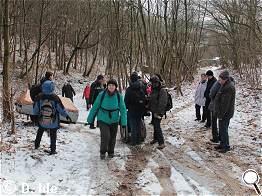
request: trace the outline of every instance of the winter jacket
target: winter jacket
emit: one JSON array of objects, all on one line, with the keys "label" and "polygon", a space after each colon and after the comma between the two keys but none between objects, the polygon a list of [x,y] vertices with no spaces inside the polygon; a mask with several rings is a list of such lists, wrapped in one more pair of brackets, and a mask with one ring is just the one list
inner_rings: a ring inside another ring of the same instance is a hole
[{"label": "winter jacket", "polygon": [[[126,127],[127,123],[127,116],[126,107],[123,98],[121,94],[119,94],[120,98],[119,103],[118,102],[118,98],[117,91],[112,95],[110,95],[106,92],[101,104],[101,99],[104,92],[104,91],[100,93],[99,93],[88,116],[87,120],[88,124],[93,122],[96,115],[97,115],[97,120],[108,124],[119,123],[119,122],[121,118],[121,125]],[[119,114],[120,111],[120,116]]]},{"label": "winter jacket", "polygon": [[219,120],[220,119],[228,119],[232,118],[234,114],[235,100],[235,96],[236,92],[235,89],[234,82],[230,80],[229,80],[222,86],[221,86],[215,98],[215,112]]},{"label": "winter jacket", "polygon": [[47,129],[58,129],[60,126],[60,121],[59,114],[60,114],[65,117],[69,116],[63,105],[61,101],[58,96],[53,93],[54,91],[54,83],[51,81],[47,81],[42,84],[42,93],[41,93],[36,97],[36,101],[34,103],[33,110],[33,114],[39,116],[40,114],[41,108],[43,104],[43,101],[46,99],[50,100],[53,108],[55,109],[55,113],[54,122],[48,126],[42,125],[39,122],[39,127]]},{"label": "winter jacket", "polygon": [[211,101],[208,108],[210,111],[214,111],[214,104],[215,104],[214,102],[216,95],[219,90],[221,86],[219,82],[217,80],[212,87],[210,91],[209,96],[211,100]]},{"label": "winter jacket", "polygon": [[129,116],[142,116],[145,112],[146,101],[146,97],[141,85],[142,84],[138,81],[131,83],[129,87],[126,90],[125,98],[124,98],[127,110],[128,109]]},{"label": "winter jacket", "polygon": [[70,84],[65,84],[62,88],[62,96],[64,97],[71,98],[76,95],[76,94],[73,88]]},{"label": "winter jacket", "polygon": [[207,85],[207,81],[205,80],[203,81],[201,81],[198,85],[197,89],[195,93],[195,104],[199,105],[200,106],[205,106],[206,97],[205,99],[204,95]]},{"label": "winter jacket", "polygon": [[150,107],[150,111],[155,114],[160,115],[164,115],[166,111],[165,110],[167,103],[167,91],[162,87],[158,88],[153,88],[153,91],[149,100]]},{"label": "winter jacket", "polygon": [[83,98],[88,99],[90,98],[90,88],[91,90],[90,86],[86,86],[83,93]]},{"label": "winter jacket", "polygon": [[89,100],[90,98],[89,102],[90,104],[94,104],[95,101],[100,92],[102,92],[105,88],[106,87],[97,80],[91,84],[90,93]]},{"label": "winter jacket", "polygon": [[210,90],[211,89],[213,85],[217,80],[215,77],[213,77],[209,80],[208,80],[206,89],[204,95],[206,99],[206,104],[207,102],[209,106],[210,101],[211,101],[209,96]]}]

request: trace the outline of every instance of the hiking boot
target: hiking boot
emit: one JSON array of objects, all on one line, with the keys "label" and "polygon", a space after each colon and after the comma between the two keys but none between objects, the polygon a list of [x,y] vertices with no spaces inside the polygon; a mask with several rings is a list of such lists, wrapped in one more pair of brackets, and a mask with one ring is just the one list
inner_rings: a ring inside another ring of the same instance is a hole
[{"label": "hiking boot", "polygon": [[51,151],[50,150],[49,155],[53,155],[58,153],[55,151]]},{"label": "hiking boot", "polygon": [[93,125],[89,125],[91,126],[88,128],[92,129],[96,129],[97,128]]},{"label": "hiking boot", "polygon": [[231,148],[221,148],[223,149],[219,149],[218,152],[221,153],[225,153],[231,150],[229,149]]},{"label": "hiking boot", "polygon": [[114,154],[108,154],[108,158],[114,158]]},{"label": "hiking boot", "polygon": [[37,149],[41,146],[40,145],[35,144],[35,149]]},{"label": "hiking boot", "polygon": [[49,155],[58,154],[56,153],[58,152],[54,151],[47,150],[45,148],[44,152],[48,153]]},{"label": "hiking boot", "polygon": [[219,143],[219,140],[210,139],[211,142],[215,143]]},{"label": "hiking boot", "polygon": [[199,121],[202,123],[203,123],[206,121],[204,120]]},{"label": "hiking boot", "polygon": [[106,155],[104,154],[100,154],[100,159],[103,160],[105,159]]},{"label": "hiking boot", "polygon": [[218,145],[214,147],[217,151],[218,150],[222,149],[222,146]]},{"label": "hiking boot", "polygon": [[165,144],[161,144],[156,148],[161,149],[165,148]]},{"label": "hiking boot", "polygon": [[156,141],[158,140],[154,140],[150,141],[150,145],[151,143],[152,145],[158,142]]},{"label": "hiking boot", "polygon": [[195,119],[195,121],[200,121],[202,119]]}]

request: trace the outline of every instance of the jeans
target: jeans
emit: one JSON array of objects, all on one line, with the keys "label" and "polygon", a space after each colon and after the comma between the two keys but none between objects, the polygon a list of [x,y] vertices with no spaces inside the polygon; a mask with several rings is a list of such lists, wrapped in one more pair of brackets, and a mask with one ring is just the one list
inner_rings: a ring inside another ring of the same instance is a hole
[{"label": "jeans", "polygon": [[211,124],[212,128],[212,134],[213,140],[218,141],[220,141],[220,139],[217,127],[217,117],[214,111],[211,112],[212,126]]},{"label": "jeans", "polygon": [[117,133],[118,127],[118,123],[110,124],[105,123],[101,121],[99,121],[99,125],[101,136],[100,154],[106,154],[104,153],[108,152],[108,154],[114,154],[114,150],[115,146]]},{"label": "jeans", "polygon": [[[57,133],[57,129],[50,129],[50,146],[51,152],[55,152],[56,150],[56,143]],[[41,139],[44,132],[45,131],[49,129],[40,128],[40,126],[37,132],[37,135],[35,141],[35,148],[38,148],[40,145]]]},{"label": "jeans", "polygon": [[141,140],[141,116],[133,116],[129,115],[129,124],[131,132],[132,144],[133,145],[139,144]]},{"label": "jeans", "polygon": [[154,140],[156,140],[157,141],[159,145],[164,144],[164,139],[162,131],[160,124],[161,123],[161,119],[156,118],[153,113],[152,116],[153,116],[152,118],[154,130]]},{"label": "jeans", "polygon": [[229,128],[230,119],[224,118],[220,120],[219,121],[219,134],[221,141],[220,140],[220,145],[222,148],[223,149],[228,149],[230,148],[229,143],[228,126]]}]

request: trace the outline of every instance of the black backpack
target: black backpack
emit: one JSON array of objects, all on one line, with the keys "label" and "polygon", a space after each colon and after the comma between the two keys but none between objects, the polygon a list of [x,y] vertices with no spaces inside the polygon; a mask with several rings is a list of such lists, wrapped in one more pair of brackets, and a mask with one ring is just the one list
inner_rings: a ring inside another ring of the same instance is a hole
[{"label": "black backpack", "polygon": [[42,84],[35,84],[37,85],[33,85],[30,89],[30,96],[33,102],[34,101],[35,101],[37,95],[42,92],[41,85]]},{"label": "black backpack", "polygon": [[167,92],[167,104],[165,110],[166,111],[168,111],[172,109],[173,107],[173,103],[171,94],[166,90]]},{"label": "black backpack", "polygon": [[[169,93],[167,89],[165,89],[167,94],[167,103],[165,109],[166,112],[171,110],[173,107],[173,103],[171,94]],[[159,98],[160,94],[159,96],[160,91],[159,89],[157,100],[159,101]],[[165,117],[166,119],[166,114]]]},{"label": "black backpack", "polygon": [[41,126],[49,126],[53,123],[55,122],[56,118],[56,110],[53,106],[51,100],[47,99],[44,99],[42,104],[40,108],[40,110],[39,121],[38,121]]}]

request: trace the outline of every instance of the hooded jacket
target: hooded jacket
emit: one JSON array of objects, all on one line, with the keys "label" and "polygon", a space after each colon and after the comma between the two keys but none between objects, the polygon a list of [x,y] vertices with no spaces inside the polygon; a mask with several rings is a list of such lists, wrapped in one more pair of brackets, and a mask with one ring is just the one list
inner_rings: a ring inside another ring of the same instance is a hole
[{"label": "hooded jacket", "polygon": [[63,105],[61,101],[58,96],[54,94],[54,91],[55,87],[53,82],[48,80],[49,81],[45,81],[42,85],[42,93],[41,93],[37,96],[33,106],[33,111],[34,115],[36,115],[40,117],[40,113],[42,105],[43,105],[43,101],[46,99],[50,100],[53,108],[55,109],[55,113],[54,122],[51,124],[47,126],[46,125],[42,125],[39,121],[39,125],[38,126],[45,129],[58,129],[60,126],[60,121],[59,114],[60,114],[65,117],[69,116]]},{"label": "hooded jacket", "polygon": [[206,80],[202,81],[198,84],[198,85],[197,89],[195,93],[195,104],[199,105],[200,106],[205,106],[206,97],[205,99],[204,94],[207,86],[207,84]]}]

